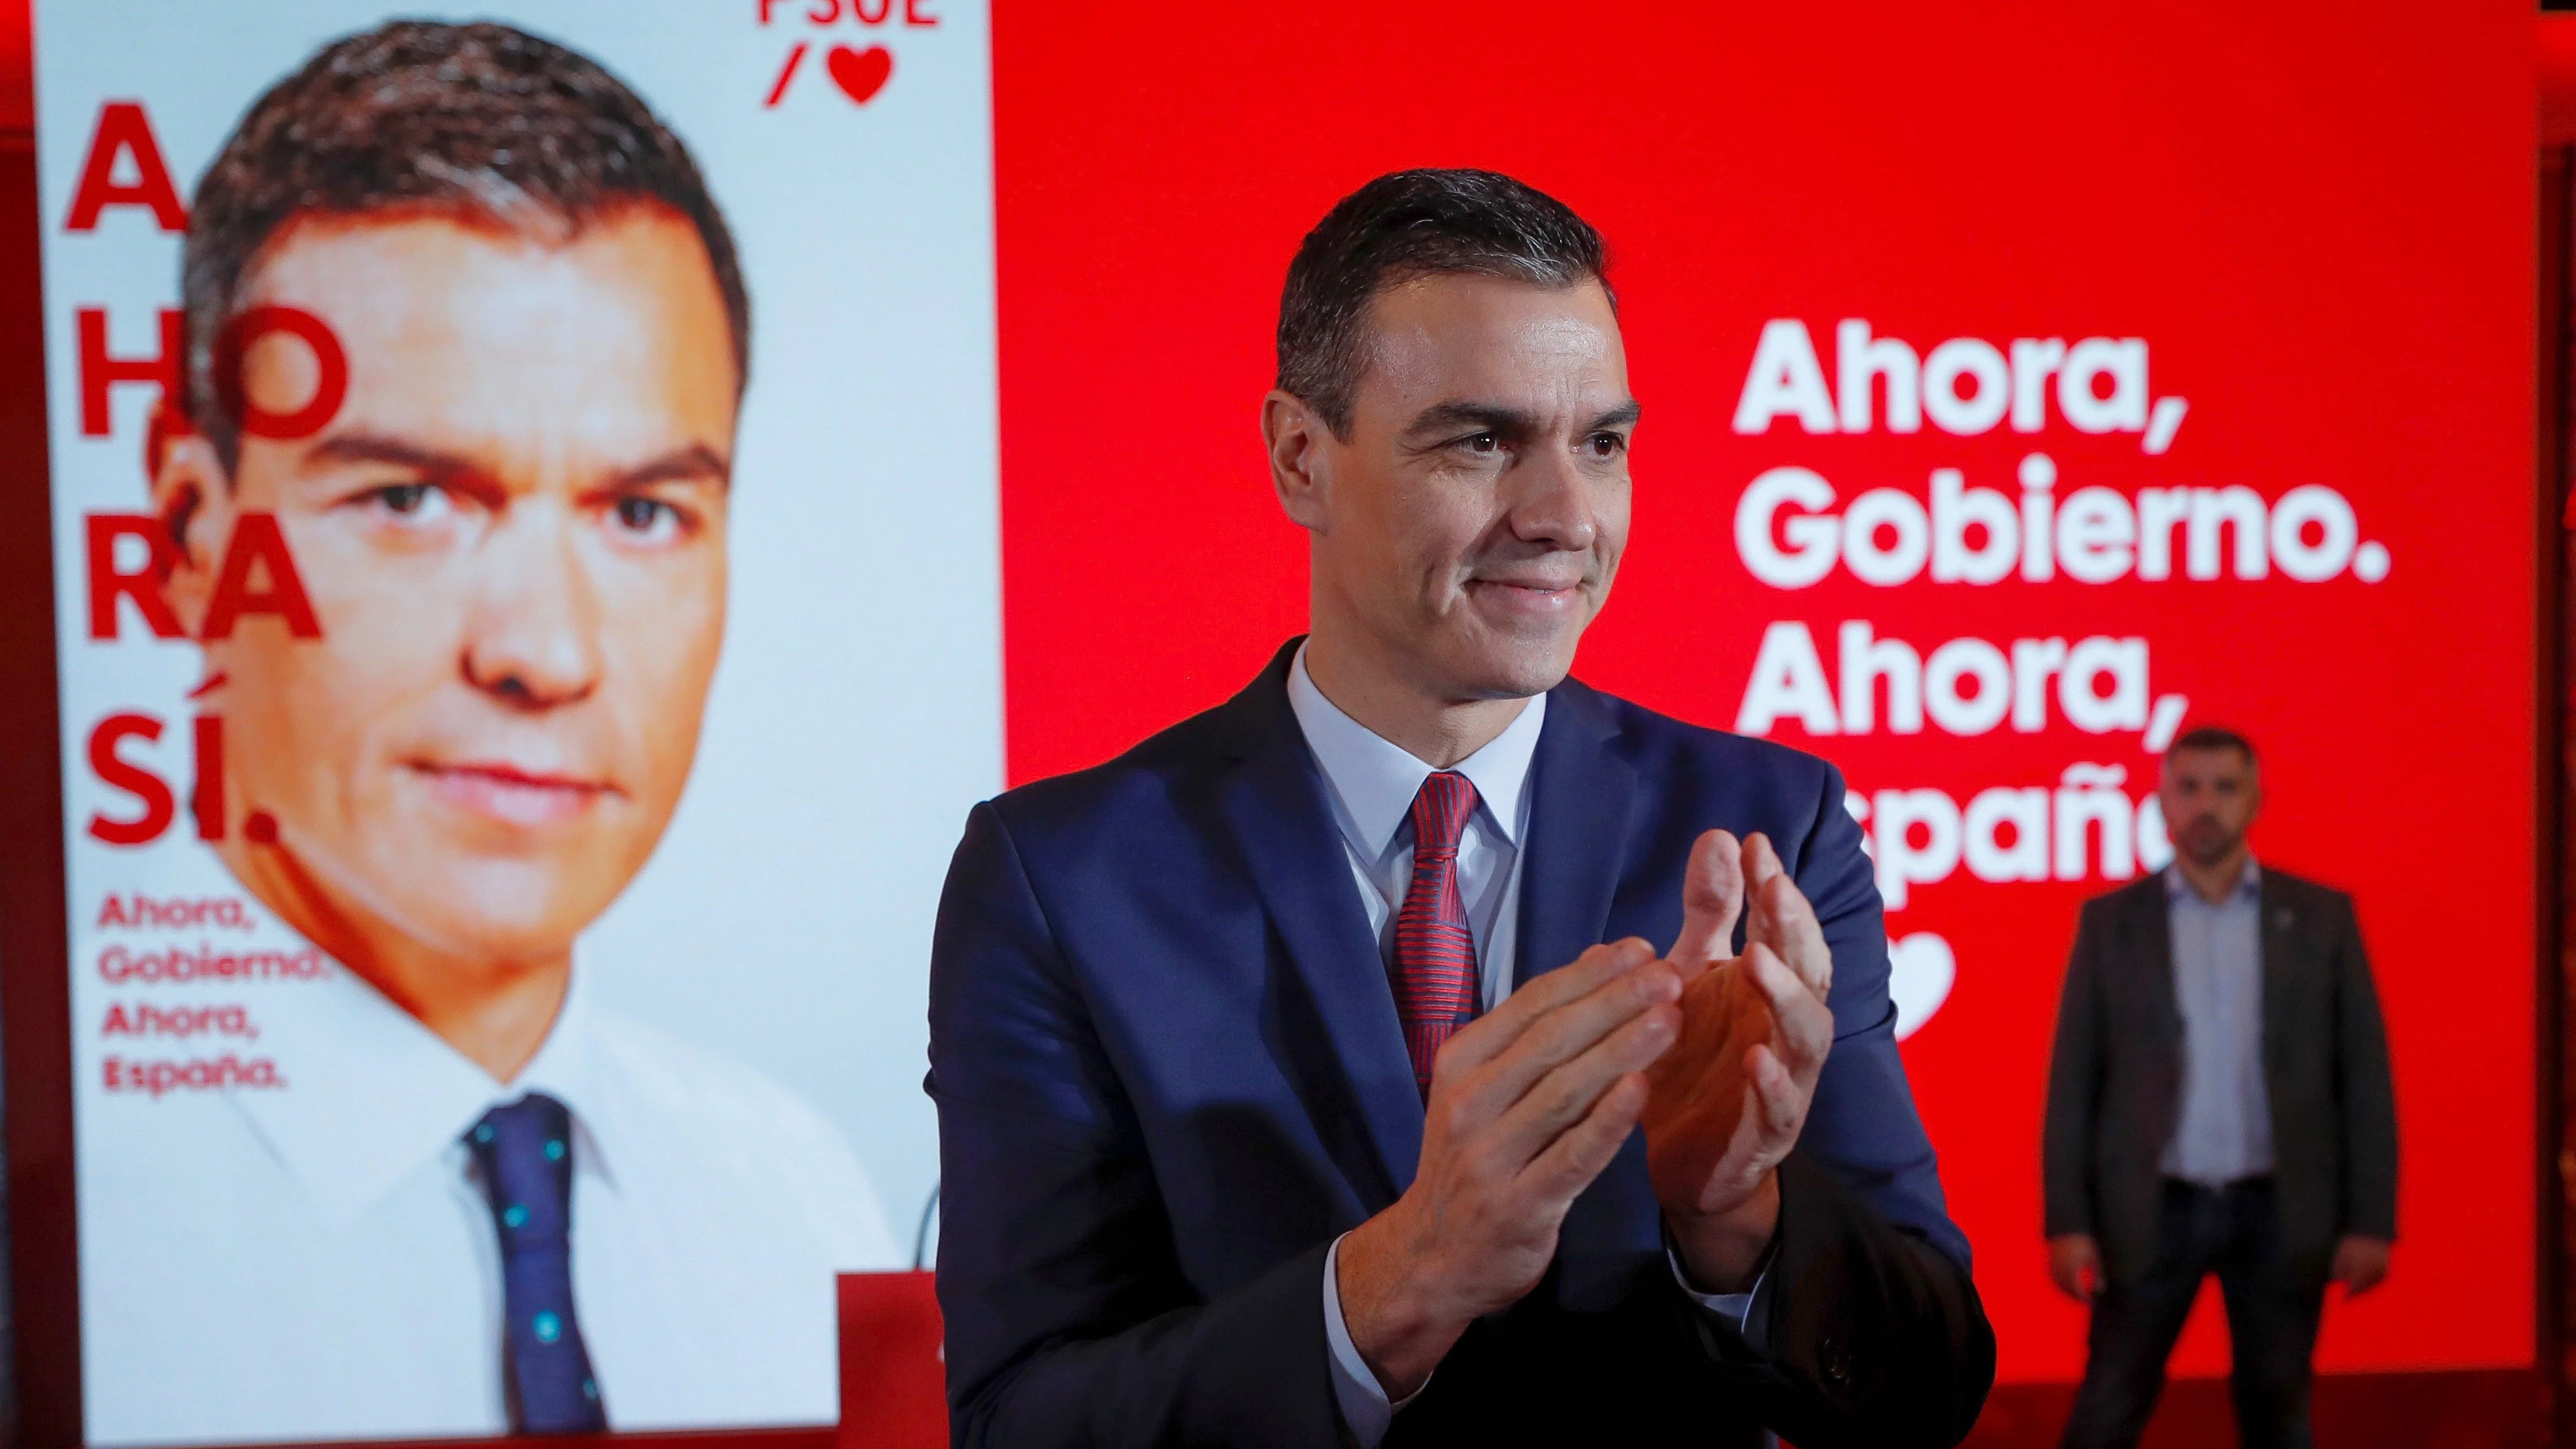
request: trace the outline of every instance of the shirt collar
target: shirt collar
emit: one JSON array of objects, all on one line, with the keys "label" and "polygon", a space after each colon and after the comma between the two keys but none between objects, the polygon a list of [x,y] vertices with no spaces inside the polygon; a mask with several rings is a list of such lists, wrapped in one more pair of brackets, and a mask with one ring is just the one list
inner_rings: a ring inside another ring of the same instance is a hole
[{"label": "shirt collar", "polygon": [[327,1221],[339,1226],[354,1220],[409,1175],[448,1152],[486,1111],[537,1090],[564,1102],[575,1122],[577,1159],[604,1172],[609,1165],[600,1140],[592,998],[582,970],[573,970],[563,1003],[537,1054],[513,1082],[500,1083],[347,967],[335,964],[325,978],[273,984],[253,1009],[262,1035],[254,1050],[274,1061],[283,1085],[267,1090],[233,1089],[233,1098]]},{"label": "shirt collar", "polygon": [[[2161,873],[2168,901],[2196,895],[2176,864],[2169,866]],[[2259,895],[2261,874],[2258,862],[2249,855],[2233,896]]]},{"label": "shirt collar", "polygon": [[[1394,843],[1425,780],[1435,768],[1357,722],[1322,694],[1307,672],[1305,646],[1300,645],[1286,684],[1292,711],[1331,788],[1345,835],[1365,860],[1380,860]],[[1467,777],[1479,796],[1478,816],[1506,842],[1518,846],[1529,770],[1544,723],[1547,696],[1533,695],[1501,734],[1451,768]]]}]

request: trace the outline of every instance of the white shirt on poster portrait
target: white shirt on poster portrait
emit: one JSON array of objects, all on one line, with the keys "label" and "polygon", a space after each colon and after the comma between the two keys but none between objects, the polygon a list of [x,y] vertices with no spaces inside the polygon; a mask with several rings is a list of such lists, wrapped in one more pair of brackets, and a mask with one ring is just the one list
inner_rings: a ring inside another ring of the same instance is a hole
[{"label": "white shirt on poster portrait", "polygon": [[[84,1359],[88,1442],[101,1445],[440,1437],[504,1433],[500,1261],[493,1214],[462,1138],[488,1109],[540,1091],[565,1103],[573,1120],[572,1238],[575,1309],[612,1429],[824,1424],[838,1420],[837,1272],[903,1267],[875,1197],[842,1135],[802,1100],[747,1067],[600,1009],[581,965],[542,1049],[516,1081],[502,1086],[345,968],[248,990],[259,1040],[241,1049],[275,1060],[282,1088],[85,1094],[81,1150]],[[212,1055],[200,1041],[154,1055]]]}]

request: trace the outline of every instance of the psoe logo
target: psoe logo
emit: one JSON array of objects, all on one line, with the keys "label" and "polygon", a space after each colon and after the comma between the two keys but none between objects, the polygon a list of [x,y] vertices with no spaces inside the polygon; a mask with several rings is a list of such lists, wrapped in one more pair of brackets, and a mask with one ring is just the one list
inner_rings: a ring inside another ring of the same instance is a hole
[{"label": "psoe logo", "polygon": [[895,71],[895,54],[887,39],[903,31],[937,28],[941,19],[931,8],[932,0],[767,0],[756,0],[759,27],[802,30],[789,46],[767,92],[763,107],[779,107],[820,48],[813,67],[851,104],[865,106],[886,88]]}]

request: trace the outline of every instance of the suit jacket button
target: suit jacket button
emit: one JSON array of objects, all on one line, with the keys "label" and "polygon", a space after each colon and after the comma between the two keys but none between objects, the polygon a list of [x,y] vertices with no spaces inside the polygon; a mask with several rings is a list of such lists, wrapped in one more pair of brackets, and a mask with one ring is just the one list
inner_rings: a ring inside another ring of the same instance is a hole
[{"label": "suit jacket button", "polygon": [[1838,1388],[1848,1387],[1852,1379],[1851,1356],[1844,1342],[1828,1336],[1820,1346],[1823,1373],[1828,1382]]}]

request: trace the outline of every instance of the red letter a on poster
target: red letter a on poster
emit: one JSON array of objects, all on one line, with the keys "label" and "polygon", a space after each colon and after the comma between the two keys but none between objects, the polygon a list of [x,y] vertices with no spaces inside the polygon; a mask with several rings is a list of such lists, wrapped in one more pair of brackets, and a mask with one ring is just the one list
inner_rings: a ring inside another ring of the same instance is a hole
[{"label": "red letter a on poster", "polygon": [[[66,222],[66,231],[93,231],[103,208],[110,205],[138,205],[150,208],[161,230],[180,233],[187,229],[187,215],[141,104],[131,101],[105,102]],[[122,184],[111,179],[118,153],[133,155],[138,179]]]},{"label": "red letter a on poster", "polygon": [[[246,511],[236,523],[208,607],[201,638],[211,641],[227,638],[242,615],[265,612],[281,616],[294,638],[320,638],[322,633],[274,514]],[[253,591],[249,580],[254,564],[265,567],[266,587]]]}]

